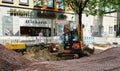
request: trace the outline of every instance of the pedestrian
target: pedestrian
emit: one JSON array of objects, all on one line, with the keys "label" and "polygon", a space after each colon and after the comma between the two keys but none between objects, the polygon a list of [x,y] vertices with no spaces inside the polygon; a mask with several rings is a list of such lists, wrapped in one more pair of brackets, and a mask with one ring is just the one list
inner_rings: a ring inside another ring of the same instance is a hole
[{"label": "pedestrian", "polygon": [[43,33],[41,32],[40,31],[39,36],[43,36]]}]

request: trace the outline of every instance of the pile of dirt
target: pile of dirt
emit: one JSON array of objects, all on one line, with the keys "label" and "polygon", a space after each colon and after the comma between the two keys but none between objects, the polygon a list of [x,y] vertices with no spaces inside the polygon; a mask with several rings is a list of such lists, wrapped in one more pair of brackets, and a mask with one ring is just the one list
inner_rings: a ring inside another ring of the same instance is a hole
[{"label": "pile of dirt", "polygon": [[32,63],[33,62],[23,57],[21,54],[17,53],[14,51],[6,49],[3,45],[0,44],[0,71],[11,71],[19,69],[24,68],[28,66],[30,66],[28,65]]},{"label": "pile of dirt", "polygon": [[[88,57],[83,57],[79,59],[68,60],[54,61],[43,61],[45,62],[36,61],[33,63],[23,57],[15,52],[11,51],[12,50],[8,50],[4,48],[2,47],[4,46],[0,46],[0,71],[120,71],[120,47],[111,48],[106,50],[105,51],[98,54],[93,55]],[[45,54],[46,54],[46,52],[42,52]]]},{"label": "pile of dirt", "polygon": [[58,57],[56,57],[58,53],[63,52],[63,45],[62,44],[55,44],[54,47],[56,45],[56,48],[58,48],[58,51],[52,51],[54,52],[50,51],[51,50],[47,47],[40,47],[42,46],[33,47],[33,50],[25,53],[24,56],[25,57],[31,60],[35,60],[36,62],[36,60],[41,62],[46,61],[54,61],[58,60]]},{"label": "pile of dirt", "polygon": [[112,48],[107,50],[103,52],[89,57],[85,57],[78,59],[73,60],[61,61],[51,62],[47,63],[47,67],[49,67],[55,70],[52,71],[120,71],[120,55],[119,57],[120,53],[120,47],[114,47],[116,48]]},{"label": "pile of dirt", "polygon": [[47,65],[46,64],[42,64],[41,62],[35,62],[28,67],[22,69],[16,70],[14,71],[51,71],[53,70],[49,68],[45,66]]},{"label": "pile of dirt", "polygon": [[101,53],[87,57],[85,57],[78,59],[69,60],[53,61],[37,62],[36,62],[32,65],[29,67],[22,69],[16,71],[120,71],[120,55],[119,57],[120,53],[120,47],[114,47],[116,48],[111,48]]},{"label": "pile of dirt", "polygon": [[56,61],[57,59],[57,53],[56,52],[52,53],[50,51],[43,49],[45,50],[38,50],[40,51],[34,54],[33,58],[41,62],[46,61]]}]

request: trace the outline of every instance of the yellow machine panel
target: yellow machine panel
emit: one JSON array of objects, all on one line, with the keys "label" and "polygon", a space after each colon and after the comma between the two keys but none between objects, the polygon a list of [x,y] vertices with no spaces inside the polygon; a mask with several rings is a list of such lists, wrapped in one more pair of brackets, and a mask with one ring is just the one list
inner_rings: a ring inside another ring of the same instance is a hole
[{"label": "yellow machine panel", "polygon": [[19,49],[25,49],[26,47],[25,43],[6,43],[5,46],[6,48],[14,50]]}]

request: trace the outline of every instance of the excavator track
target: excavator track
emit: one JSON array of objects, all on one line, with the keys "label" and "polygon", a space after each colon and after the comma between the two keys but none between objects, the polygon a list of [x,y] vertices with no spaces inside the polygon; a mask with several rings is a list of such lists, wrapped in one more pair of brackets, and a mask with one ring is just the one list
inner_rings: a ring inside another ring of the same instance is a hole
[{"label": "excavator track", "polygon": [[79,56],[78,54],[72,54],[62,53],[58,53],[57,57],[58,57],[62,60],[72,59],[76,59],[80,57]]}]

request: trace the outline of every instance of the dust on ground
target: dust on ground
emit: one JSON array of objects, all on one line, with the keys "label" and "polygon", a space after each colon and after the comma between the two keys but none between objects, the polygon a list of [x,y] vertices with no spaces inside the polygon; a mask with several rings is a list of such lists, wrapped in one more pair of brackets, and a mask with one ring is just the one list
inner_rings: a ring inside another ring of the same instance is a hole
[{"label": "dust on ground", "polygon": [[[120,49],[120,47],[119,46],[114,48],[111,48],[97,54],[92,55],[87,57],[83,57],[78,59],[68,60],[52,61],[53,60],[45,61],[44,58],[43,58],[43,61],[39,61],[42,60],[42,59],[38,58],[38,60],[34,60],[30,59],[30,60],[27,59],[21,55],[11,50],[6,49],[4,46],[0,45],[0,71],[120,71],[120,56],[119,58],[120,52],[119,53]],[[40,53],[41,55],[37,55],[40,56],[45,56],[41,54],[43,53],[46,54],[50,54],[45,51],[43,51]],[[31,53],[33,58],[34,58],[34,54]],[[49,57],[45,57],[48,59],[49,59]]]}]

